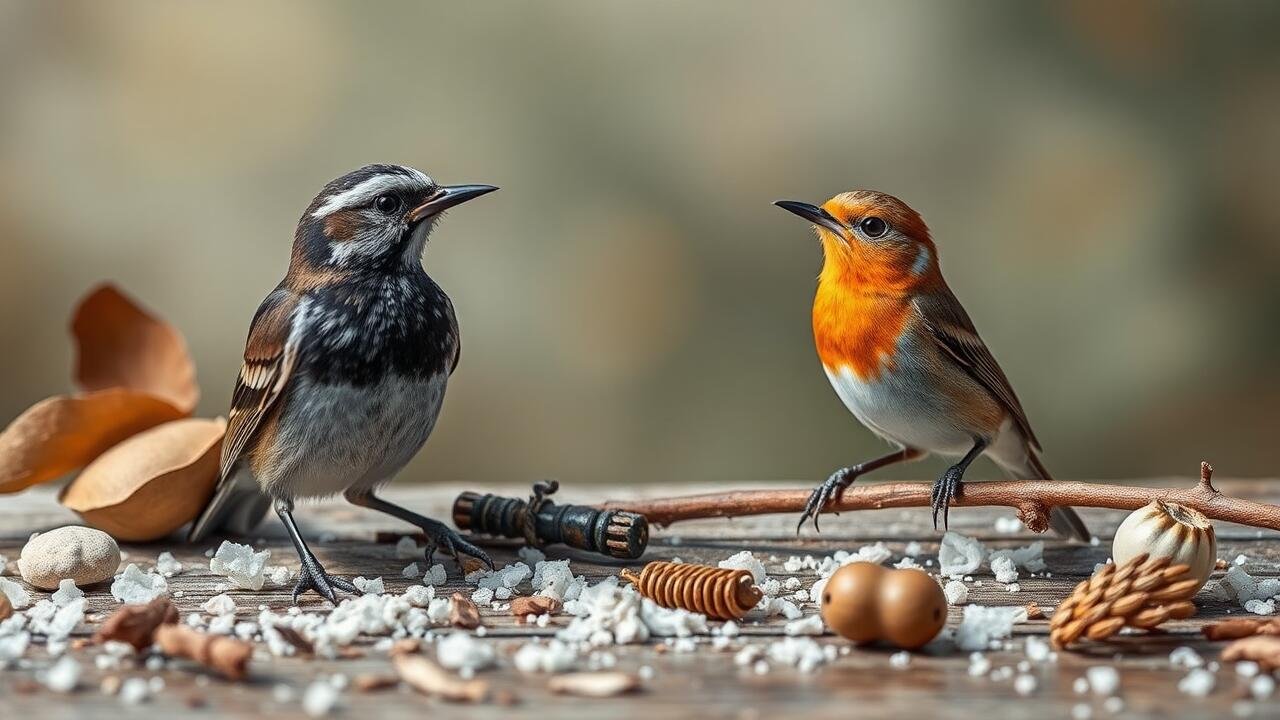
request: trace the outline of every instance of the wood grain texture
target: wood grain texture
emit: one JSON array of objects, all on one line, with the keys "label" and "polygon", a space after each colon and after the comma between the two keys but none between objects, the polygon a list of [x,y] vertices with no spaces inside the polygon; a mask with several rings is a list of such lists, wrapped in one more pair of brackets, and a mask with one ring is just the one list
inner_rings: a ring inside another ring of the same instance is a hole
[{"label": "wood grain texture", "polygon": [[[397,688],[370,693],[345,690],[335,717],[421,718],[426,712],[480,718],[626,718],[907,717],[996,715],[1013,718],[1069,717],[1074,704],[1089,703],[1095,717],[1107,717],[1099,698],[1074,694],[1072,684],[1091,664],[1118,664],[1127,717],[1229,717],[1245,686],[1229,667],[1218,673],[1218,689],[1206,699],[1195,699],[1178,693],[1175,686],[1186,671],[1169,666],[1168,652],[1181,645],[1192,645],[1208,659],[1216,658],[1222,643],[1208,643],[1198,633],[1203,623],[1241,615],[1241,610],[1213,600],[1202,590],[1196,618],[1171,624],[1164,635],[1136,636],[1083,653],[1062,653],[1057,664],[1032,666],[1040,688],[1030,699],[1017,696],[1011,682],[967,676],[968,655],[943,647],[915,654],[907,671],[892,669],[889,649],[859,649],[810,675],[777,666],[764,676],[734,665],[731,652],[716,652],[706,643],[690,654],[658,649],[659,643],[611,648],[621,669],[655,668],[655,677],[642,694],[605,700],[567,699],[547,692],[544,676],[520,675],[508,663],[482,676],[517,695],[519,704],[458,707]],[[84,656],[81,690],[67,697],[25,688],[48,661],[42,646],[27,651],[32,666],[0,672],[0,717],[139,719],[211,716],[301,718],[300,696],[308,683],[320,674],[389,674],[390,662],[363,641],[364,656],[335,661],[257,657],[249,683],[233,684],[211,677],[206,684],[184,667],[153,673],[141,670],[113,673],[123,676],[164,676],[167,689],[143,706],[127,707],[97,691],[103,674]],[[595,581],[655,559],[714,563],[746,547],[767,559],[770,575],[786,579],[782,564],[789,555],[823,555],[883,539],[898,557],[910,540],[921,542],[925,557],[936,557],[938,536],[929,528],[927,509],[888,509],[824,517],[824,533],[795,535],[793,515],[682,522],[676,529],[655,532],[649,551],[639,562],[620,562],[548,547],[549,558],[571,557],[574,569]],[[393,537],[412,528],[337,501],[299,508],[298,516],[319,558],[332,573],[384,577],[389,592],[401,592],[410,583],[399,575],[407,560],[396,559]],[[1011,594],[984,569],[970,588],[970,602],[986,605],[1038,604],[1052,607],[1109,555],[1109,537],[1125,512],[1086,510],[1082,514],[1103,540],[1096,546],[1069,546],[1048,538],[1045,556],[1053,577],[1020,578],[1021,593]],[[150,565],[160,551],[171,550],[187,568],[168,582],[183,613],[197,611],[221,580],[210,575],[204,552],[219,541],[192,546],[173,541],[125,547],[128,562]],[[16,559],[29,533],[76,521],[54,502],[51,491],[37,490],[0,503],[0,554]],[[1244,553],[1250,573],[1274,577],[1280,567],[1280,533],[1219,524],[1219,556],[1229,560]],[[527,493],[526,486],[479,487],[444,485],[390,489],[387,499],[444,518],[456,494],[466,488],[519,496]],[[996,534],[992,522],[1008,510],[973,508],[952,513],[952,529],[980,538],[991,547],[1017,547],[1042,536]],[[714,489],[687,485],[630,488],[602,485],[564,487],[557,500],[587,504],[610,498],[658,497]],[[550,636],[568,620],[560,616],[550,629],[520,624],[507,614],[482,609],[488,637],[505,657],[530,636]],[[278,610],[289,606],[288,590],[269,586],[260,592],[232,590],[242,620],[254,619],[259,603]],[[277,523],[267,522],[252,543],[295,571],[298,562]],[[989,653],[994,669],[1023,661],[1022,636],[1048,636],[1048,620],[1034,620],[1016,627],[1012,650]],[[1215,480],[1222,492],[1263,501],[1280,498],[1280,483]],[[783,635],[781,618],[744,626],[740,643],[769,643]],[[90,613],[106,613],[115,607],[105,584],[87,589]],[[516,542],[485,543],[499,564],[515,561]],[[281,683],[294,687],[295,699],[284,704],[273,700],[273,688]],[[1279,697],[1253,707],[1255,717],[1277,716]],[[468,588],[452,568],[444,594]],[[323,605],[312,594],[302,599],[303,610],[319,610]],[[207,706],[193,711],[186,702],[196,696]],[[1149,483],[1187,487],[1191,479]],[[962,614],[953,608],[948,624],[954,628]],[[334,533],[337,540],[317,542],[320,532]],[[819,642],[843,644],[837,637],[823,636]],[[799,573],[806,587],[815,577]]]}]

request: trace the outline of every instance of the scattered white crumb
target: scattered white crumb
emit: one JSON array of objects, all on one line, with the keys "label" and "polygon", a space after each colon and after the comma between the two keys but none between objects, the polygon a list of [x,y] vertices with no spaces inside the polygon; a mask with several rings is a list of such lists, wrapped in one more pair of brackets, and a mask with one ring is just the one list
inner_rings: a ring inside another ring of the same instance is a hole
[{"label": "scattered white crumb", "polygon": [[474,672],[488,667],[496,662],[496,655],[493,645],[477,640],[471,635],[464,632],[452,632],[437,642],[437,659],[443,667],[454,670],[467,670]]},{"label": "scattered white crumb", "polygon": [[303,710],[309,717],[320,717],[328,715],[337,704],[340,694],[340,690],[330,682],[322,679],[312,681],[304,693],[302,703]]},{"label": "scattered white crumb", "polygon": [[1170,653],[1169,661],[1174,667],[1191,668],[1201,667],[1204,663],[1203,658],[1192,648],[1188,646],[1179,646]]},{"label": "scattered white crumb", "polygon": [[1018,573],[1016,565],[1011,554],[1007,555],[993,556],[991,560],[990,565],[996,580],[1001,583],[1014,583],[1018,578]]},{"label": "scattered white crumb", "polygon": [[718,567],[723,568],[749,570],[752,574],[756,584],[763,583],[767,576],[766,568],[763,563],[759,560],[748,550],[744,550],[718,563]]},{"label": "scattered white crumb", "polygon": [[556,640],[552,640],[548,643],[530,642],[520,647],[513,657],[513,664],[521,673],[555,673],[569,671],[578,659],[578,654],[572,645]]},{"label": "scattered white crumb", "polygon": [[385,593],[385,589],[382,577],[377,577],[370,579],[362,577],[355,577],[352,582],[356,589],[365,595],[380,595]]},{"label": "scattered white crumb", "polygon": [[224,540],[210,561],[210,573],[228,578],[237,587],[254,590],[260,590],[264,584],[266,564],[270,557],[270,550],[255,552],[251,546],[239,544]]},{"label": "scattered white crumb", "polygon": [[1270,698],[1274,691],[1275,687],[1275,680],[1270,674],[1260,674],[1252,679],[1249,684],[1249,692],[1254,699],[1261,700]]},{"label": "scattered white crumb", "polygon": [[234,614],[237,610],[237,606],[234,600],[230,595],[223,593],[212,597],[203,604],[202,608],[205,613],[217,616],[230,614]]},{"label": "scattered white crumb", "polygon": [[962,622],[956,631],[956,643],[962,650],[975,651],[988,649],[993,641],[1009,637],[1012,631],[1013,625],[1027,620],[1026,608],[1021,606],[1003,607],[988,607],[968,605],[965,610]]},{"label": "scattered white crumb", "polygon": [[76,585],[73,579],[64,579],[60,580],[58,589],[52,593],[50,600],[57,606],[62,607],[79,598],[84,598],[84,593]]},{"label": "scattered white crumb", "polygon": [[909,557],[916,557],[923,553],[922,544],[917,541],[909,541],[904,549],[904,554]]},{"label": "scattered white crumb", "polygon": [[1014,688],[1016,693],[1022,696],[1028,696],[1034,693],[1038,686],[1038,682],[1035,676],[1028,674],[1019,674],[1014,681]]},{"label": "scattered white crumb", "polygon": [[968,588],[959,580],[951,580],[946,583],[943,589],[946,600],[949,605],[960,605],[965,604],[968,600]]},{"label": "scattered white crumb", "polygon": [[443,563],[438,563],[431,566],[424,574],[423,579],[423,583],[427,585],[444,585],[447,581],[447,573]]},{"label": "scattered white crumb", "polygon": [[1089,667],[1086,671],[1086,677],[1093,693],[1104,697],[1115,695],[1120,683],[1120,676],[1115,667],[1099,665]]},{"label": "scattered white crumb", "polygon": [[78,683],[81,675],[81,664],[70,656],[64,656],[51,666],[44,676],[44,683],[50,690],[60,693],[68,693],[74,690]]},{"label": "scattered white crumb", "polygon": [[1203,668],[1194,668],[1178,682],[1177,687],[1179,691],[1185,694],[1197,697],[1205,697],[1212,692],[1216,684],[1216,676],[1211,672]]},{"label": "scattered white crumb", "polygon": [[905,669],[910,665],[911,659],[911,653],[904,651],[903,651],[892,654],[889,659],[890,666],[896,669]]},{"label": "scattered white crumb", "polygon": [[161,575],[150,573],[144,573],[136,564],[130,563],[122,574],[117,575],[110,589],[112,596],[119,602],[126,604],[144,604],[159,596],[167,594],[168,588],[167,580]]},{"label": "scattered white crumb", "polygon": [[418,564],[415,562],[404,567],[401,573],[403,577],[410,579],[417,578],[421,573]]},{"label": "scattered white crumb", "polygon": [[950,577],[962,576],[975,571],[980,567],[985,551],[981,542],[955,532],[946,532],[942,539],[939,552],[939,571],[943,576]]},{"label": "scattered white crumb", "polygon": [[1275,599],[1269,599],[1267,600],[1251,599],[1244,603],[1245,610],[1256,615],[1265,616],[1273,615],[1276,610]]},{"label": "scattered white crumb", "polygon": [[31,604],[32,600],[30,595],[24,587],[18,583],[0,576],[0,593],[3,593],[8,599],[11,605],[16,611],[27,607]]},{"label": "scattered white crumb", "polygon": [[183,566],[168,550],[160,553],[157,559],[155,568],[157,572],[165,576],[166,578],[174,576],[182,571]]},{"label": "scattered white crumb", "polygon": [[145,701],[149,698],[151,691],[147,681],[142,678],[137,677],[133,677],[125,680],[122,684],[119,691],[119,698],[121,703],[127,705],[138,705]]},{"label": "scattered white crumb", "polygon": [[401,536],[397,542],[395,548],[395,555],[397,559],[419,559],[423,554],[414,538],[410,536]]},{"label": "scattered white crumb", "polygon": [[824,634],[825,627],[820,615],[814,614],[787,623],[784,628],[785,634],[790,636],[805,635],[815,636]]},{"label": "scattered white crumb", "polygon": [[1002,516],[997,518],[994,523],[995,532],[1002,534],[1016,534],[1022,530],[1023,524],[1019,518],[1015,517]]},{"label": "scattered white crumb", "polygon": [[986,676],[991,667],[991,662],[983,653],[974,651],[969,656],[970,662],[967,673],[971,676],[976,677]]},{"label": "scattered white crumb", "polygon": [[1235,664],[1235,670],[1237,675],[1243,678],[1251,678],[1257,676],[1260,670],[1259,663],[1252,661],[1240,661]]}]

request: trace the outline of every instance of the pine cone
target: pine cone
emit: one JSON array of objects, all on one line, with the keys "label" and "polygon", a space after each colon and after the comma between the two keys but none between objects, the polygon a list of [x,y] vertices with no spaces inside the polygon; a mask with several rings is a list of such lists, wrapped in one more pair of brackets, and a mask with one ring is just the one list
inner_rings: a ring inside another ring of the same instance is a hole
[{"label": "pine cone", "polygon": [[1189,566],[1184,564],[1170,565],[1171,559],[1167,557],[1150,558],[1142,553],[1123,565],[1109,564],[1081,583],[1052,614],[1050,639],[1054,648],[1065,648],[1083,636],[1091,640],[1104,640],[1114,635],[1126,626],[1145,630],[1152,629],[1170,619],[1185,619],[1195,614],[1196,609],[1191,600],[1200,586],[1199,580],[1191,575]]}]

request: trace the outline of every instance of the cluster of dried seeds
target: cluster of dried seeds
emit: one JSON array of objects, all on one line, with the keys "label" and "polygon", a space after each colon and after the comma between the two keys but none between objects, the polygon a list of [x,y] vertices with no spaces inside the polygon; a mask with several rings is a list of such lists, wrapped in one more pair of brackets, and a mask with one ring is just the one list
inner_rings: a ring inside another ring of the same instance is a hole
[{"label": "cluster of dried seeds", "polygon": [[1056,610],[1051,621],[1051,642],[1055,648],[1065,648],[1082,638],[1099,641],[1109,638],[1125,627],[1150,630],[1171,619],[1184,619],[1193,616],[1197,610],[1191,600],[1201,584],[1185,564],[1171,565],[1168,557],[1151,558],[1146,554],[1140,554],[1122,565],[1107,564],[1091,577],[1077,585],[1073,592]]}]

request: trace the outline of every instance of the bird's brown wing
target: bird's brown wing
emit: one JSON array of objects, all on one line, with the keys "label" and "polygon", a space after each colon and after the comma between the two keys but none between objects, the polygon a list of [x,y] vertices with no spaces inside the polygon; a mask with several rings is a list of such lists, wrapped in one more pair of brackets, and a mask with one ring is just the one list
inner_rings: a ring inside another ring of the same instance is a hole
[{"label": "bird's brown wing", "polygon": [[246,345],[243,364],[233,394],[226,437],[223,445],[220,464],[220,476],[223,481],[227,480],[233,467],[283,391],[296,363],[298,355],[298,340],[291,337],[292,321],[299,302],[298,296],[284,289],[278,289],[264,300],[253,320]]},{"label": "bird's brown wing", "polygon": [[1040,446],[1020,402],[1003,371],[977,332],[966,312],[950,290],[945,288],[942,292],[917,297],[913,302],[913,306],[932,339],[944,350],[944,355],[957,363],[982,385],[987,388],[1012,416],[1019,429],[1034,448],[1039,450]]}]

